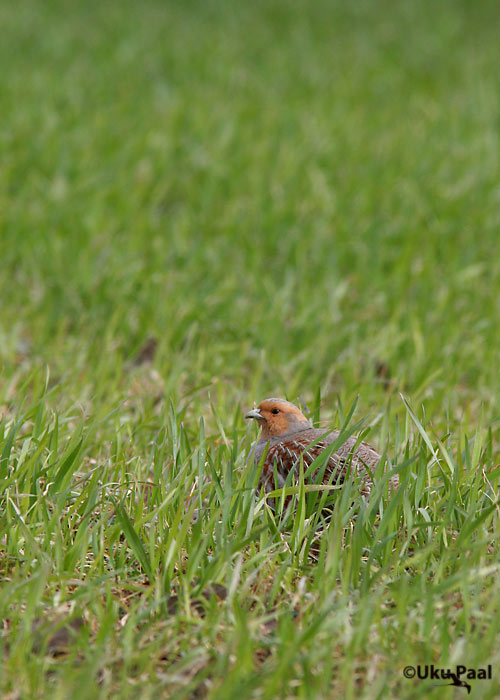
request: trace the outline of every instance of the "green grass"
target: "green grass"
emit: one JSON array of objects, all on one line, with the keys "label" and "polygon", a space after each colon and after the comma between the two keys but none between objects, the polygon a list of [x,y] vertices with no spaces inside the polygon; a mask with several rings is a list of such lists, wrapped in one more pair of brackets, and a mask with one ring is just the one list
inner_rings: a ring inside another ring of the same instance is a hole
[{"label": "green grass", "polygon": [[[0,694],[7,699],[295,698],[495,698],[500,695],[499,446],[500,391],[499,354],[500,242],[498,12],[494,1],[256,1],[62,3],[26,1],[1,6],[0,253]],[[398,469],[402,486],[389,502],[383,477],[367,503],[356,498],[357,483],[333,492],[334,516],[326,529],[313,502],[327,495],[297,488],[295,513],[274,514],[255,492],[256,471],[246,460],[256,428],[245,424],[242,411],[268,395],[303,401],[322,425],[357,424],[385,456],[386,468]],[[472,681],[472,692],[404,678],[403,668],[416,664],[493,666],[493,681]]]}]

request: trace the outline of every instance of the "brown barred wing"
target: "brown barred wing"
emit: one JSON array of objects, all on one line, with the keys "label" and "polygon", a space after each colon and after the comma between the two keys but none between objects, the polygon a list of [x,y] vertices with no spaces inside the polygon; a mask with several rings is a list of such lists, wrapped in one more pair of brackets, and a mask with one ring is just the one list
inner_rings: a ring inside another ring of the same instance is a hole
[{"label": "brown barred wing", "polygon": [[[339,483],[341,484],[344,480],[347,467],[346,456],[337,451],[329,455],[326,465],[324,463],[309,475],[308,482],[313,483],[320,483],[334,485]],[[302,451],[304,463],[304,467],[309,467],[323,452],[329,448],[331,443],[320,441],[314,444],[310,443],[314,441],[307,442],[301,439],[295,441]]]},{"label": "brown barred wing", "polygon": [[[300,460],[302,455],[305,472],[329,445],[323,441],[311,445],[312,441],[301,438],[296,438],[277,443],[271,446],[268,451],[264,463],[260,482],[265,488],[266,492],[272,491],[275,487],[282,488],[285,484],[290,472],[295,472],[289,482],[291,486],[297,482]],[[346,467],[345,459],[339,453],[335,453],[329,457],[326,467],[320,467],[307,478],[308,483],[316,483],[320,472],[322,473],[321,482],[333,484],[343,481]],[[277,478],[275,483],[275,468]]]}]

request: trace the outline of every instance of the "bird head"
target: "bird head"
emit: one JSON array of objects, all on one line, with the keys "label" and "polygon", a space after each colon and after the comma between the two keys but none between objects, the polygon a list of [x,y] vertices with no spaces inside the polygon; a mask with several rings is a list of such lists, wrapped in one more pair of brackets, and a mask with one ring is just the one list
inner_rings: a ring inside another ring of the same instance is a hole
[{"label": "bird head", "polygon": [[274,437],[282,436],[313,427],[300,410],[293,404],[283,399],[273,398],[269,398],[261,402],[258,407],[248,412],[245,416],[246,419],[256,419],[262,431],[261,439],[268,439]]}]

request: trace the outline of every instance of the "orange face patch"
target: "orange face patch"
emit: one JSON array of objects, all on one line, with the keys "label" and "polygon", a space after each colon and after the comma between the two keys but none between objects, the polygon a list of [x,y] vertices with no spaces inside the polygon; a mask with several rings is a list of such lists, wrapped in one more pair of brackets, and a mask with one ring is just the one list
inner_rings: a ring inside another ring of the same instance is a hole
[{"label": "orange face patch", "polygon": [[264,419],[262,422],[262,438],[266,439],[278,436],[285,433],[289,430],[291,419],[302,422],[307,420],[300,410],[293,405],[287,402],[264,400],[258,407]]}]

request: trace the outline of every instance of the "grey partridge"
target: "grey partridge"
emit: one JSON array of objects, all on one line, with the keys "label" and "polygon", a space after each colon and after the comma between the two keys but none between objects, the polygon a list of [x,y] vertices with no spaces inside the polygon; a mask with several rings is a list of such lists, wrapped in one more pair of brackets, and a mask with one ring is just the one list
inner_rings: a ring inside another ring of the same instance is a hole
[{"label": "grey partridge", "polygon": [[[315,428],[295,405],[283,399],[269,398],[261,402],[257,408],[248,412],[244,418],[256,420],[261,428],[261,437],[253,446],[254,462],[259,465],[265,451],[259,485],[268,493],[274,490],[276,486],[282,489],[291,470],[298,474],[298,465],[302,456],[305,471],[320,454],[339,437],[340,432],[336,430],[328,431]],[[371,485],[370,473],[381,458],[378,452],[366,442],[357,443],[357,437],[351,436],[338,449],[330,455],[322,477],[322,484],[342,484],[352,458],[352,469],[360,474],[362,482],[362,493],[369,494]],[[306,480],[315,483],[316,471]],[[277,482],[275,487],[274,469],[276,465]],[[296,483],[296,477],[290,485]]]}]

